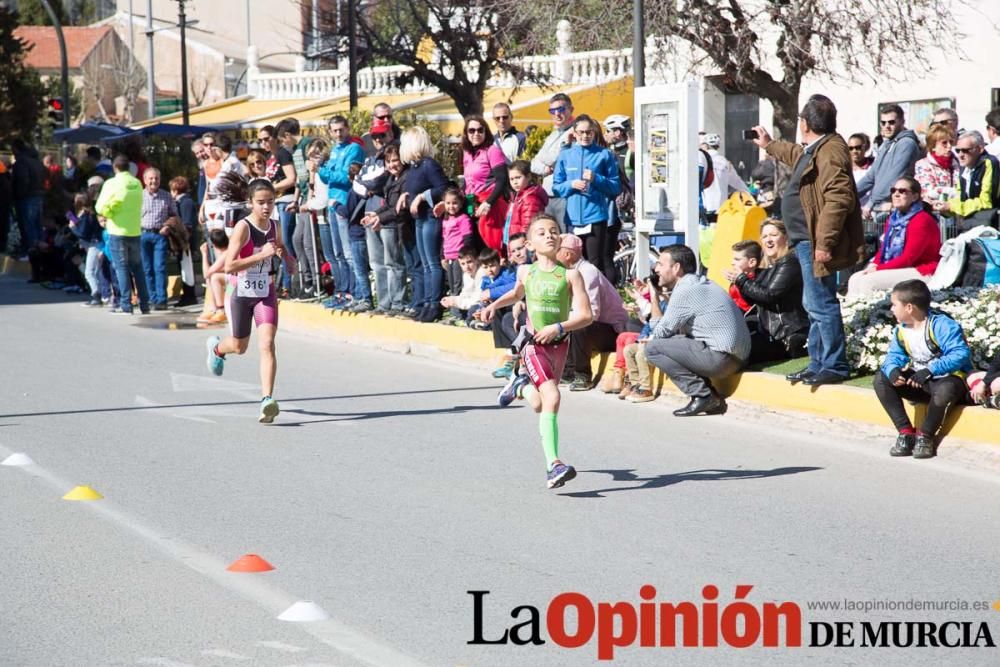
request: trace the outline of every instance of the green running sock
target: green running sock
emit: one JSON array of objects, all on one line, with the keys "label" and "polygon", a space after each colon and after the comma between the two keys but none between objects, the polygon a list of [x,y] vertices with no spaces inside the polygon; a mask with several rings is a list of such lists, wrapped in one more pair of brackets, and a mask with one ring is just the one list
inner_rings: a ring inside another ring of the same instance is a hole
[{"label": "green running sock", "polygon": [[542,445],[547,463],[547,469],[551,469],[554,461],[558,459],[558,441],[559,437],[557,415],[556,413],[548,412],[542,412],[539,416],[539,430],[541,437]]}]

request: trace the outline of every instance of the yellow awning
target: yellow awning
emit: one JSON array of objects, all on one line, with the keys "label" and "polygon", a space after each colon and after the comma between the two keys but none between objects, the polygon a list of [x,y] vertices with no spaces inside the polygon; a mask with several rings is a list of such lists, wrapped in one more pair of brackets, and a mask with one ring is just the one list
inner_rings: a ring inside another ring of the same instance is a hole
[{"label": "yellow awning", "polygon": [[[511,105],[516,125],[521,129],[530,125],[547,126],[552,122],[548,112],[548,101],[554,93],[563,92],[572,97],[576,113],[587,113],[600,121],[612,114],[633,115],[633,80],[629,77],[613,82],[595,85],[527,86],[517,88],[494,88],[486,91],[483,104],[487,117],[496,103],[505,102]],[[190,125],[239,126],[249,130],[277,122],[286,117],[296,117],[304,127],[321,125],[329,116],[349,111],[347,96],[325,99],[257,100],[247,95],[192,109],[190,113]],[[438,92],[423,92],[402,94],[361,96],[358,106],[367,109],[382,101],[397,110],[412,110],[418,115],[440,123],[444,134],[460,136],[465,122],[450,98]],[[179,112],[136,124],[137,129],[158,122],[180,124],[183,118]]]},{"label": "yellow awning", "polygon": [[[483,106],[487,120],[494,104],[505,101],[511,106],[516,126],[522,130],[529,125],[548,126],[552,123],[548,110],[549,99],[556,93],[563,92],[571,97],[577,114],[586,113],[601,121],[609,115],[616,114],[633,115],[633,89],[631,77],[603,84],[553,86],[549,87],[525,86],[517,89],[497,88],[486,90]],[[445,134],[460,136],[464,126],[464,120],[449,97],[412,107],[415,112],[438,122]]]},{"label": "yellow awning", "polygon": [[564,87],[558,91],[553,90],[542,98],[522,106],[515,106],[514,114],[519,126],[552,124],[551,117],[548,111],[549,100],[555,92],[563,92],[570,96],[576,114],[588,114],[600,123],[609,115],[620,114],[631,117],[633,113],[633,100],[634,90],[631,76],[623,79],[603,84],[568,87]]}]

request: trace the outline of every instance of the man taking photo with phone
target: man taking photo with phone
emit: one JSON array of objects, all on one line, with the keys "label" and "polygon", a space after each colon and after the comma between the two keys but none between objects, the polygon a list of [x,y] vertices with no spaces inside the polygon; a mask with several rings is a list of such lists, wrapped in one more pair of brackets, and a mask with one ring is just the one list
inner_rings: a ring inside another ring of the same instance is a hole
[{"label": "man taking photo with phone", "polygon": [[792,174],[783,196],[782,215],[788,232],[789,242],[799,260],[803,278],[803,306],[809,316],[810,326],[808,337],[809,366],[785,377],[793,383],[799,382],[811,386],[843,382],[849,377],[844,330],[837,292],[836,271],[858,264],[863,259],[864,237],[859,203],[846,142],[836,131],[836,107],[830,99],[821,95],[812,95],[798,116],[801,144],[773,139],[761,125],[754,128],[758,136],[754,143],[776,159],[792,167]]}]

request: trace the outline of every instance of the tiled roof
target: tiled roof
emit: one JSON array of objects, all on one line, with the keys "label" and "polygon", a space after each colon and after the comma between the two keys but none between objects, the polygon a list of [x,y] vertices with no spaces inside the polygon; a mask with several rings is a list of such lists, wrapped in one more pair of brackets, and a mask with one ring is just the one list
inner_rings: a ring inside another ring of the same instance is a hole
[{"label": "tiled roof", "polygon": [[[46,26],[20,26],[14,30],[15,37],[35,46],[28,52],[24,64],[37,69],[58,69],[60,65],[60,53],[58,41],[54,28]],[[97,27],[62,27],[66,44],[68,65],[70,69],[80,68],[83,62],[98,43],[113,29],[109,25]]]}]

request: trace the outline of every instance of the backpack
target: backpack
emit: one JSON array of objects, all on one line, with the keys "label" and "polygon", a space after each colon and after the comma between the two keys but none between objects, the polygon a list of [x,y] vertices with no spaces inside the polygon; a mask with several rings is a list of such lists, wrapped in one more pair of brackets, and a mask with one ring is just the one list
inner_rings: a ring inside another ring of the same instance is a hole
[{"label": "backpack", "polygon": [[634,221],[634,195],[632,187],[627,176],[619,164],[618,169],[621,186],[621,193],[616,197],[615,202],[621,222],[630,223]]},{"label": "backpack", "polygon": [[700,153],[704,156],[706,163],[706,167],[701,186],[702,190],[706,189],[714,183],[715,175],[713,161],[710,154],[706,151],[702,149],[699,149]]},{"label": "backpack", "polygon": [[979,238],[969,242],[966,248],[966,264],[961,287],[986,287],[1000,284],[1000,239]]}]

